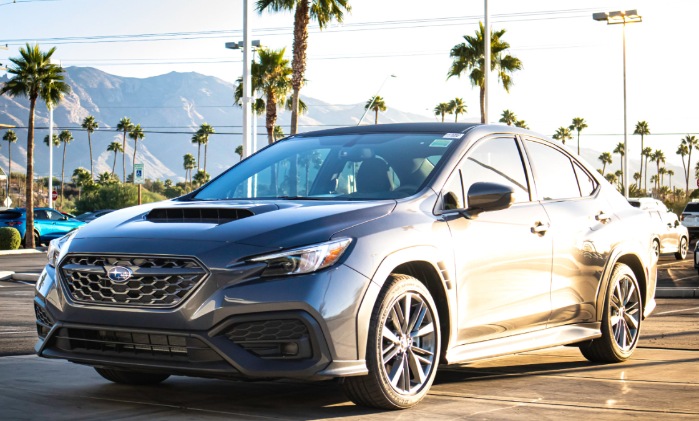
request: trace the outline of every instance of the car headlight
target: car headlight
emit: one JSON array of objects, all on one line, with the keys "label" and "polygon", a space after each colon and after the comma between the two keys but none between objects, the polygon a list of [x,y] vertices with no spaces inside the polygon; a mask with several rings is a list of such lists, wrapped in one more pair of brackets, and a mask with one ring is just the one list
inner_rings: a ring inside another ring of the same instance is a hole
[{"label": "car headlight", "polygon": [[68,245],[78,230],[76,229],[65,235],[64,236],[50,241],[47,252],[48,263],[51,267],[55,267],[60,258],[62,251],[66,250]]},{"label": "car headlight", "polygon": [[295,249],[286,251],[257,257],[250,259],[251,262],[263,262],[267,264],[267,268],[263,271],[262,276],[280,276],[310,273],[333,265],[338,261],[353,240],[346,238]]}]

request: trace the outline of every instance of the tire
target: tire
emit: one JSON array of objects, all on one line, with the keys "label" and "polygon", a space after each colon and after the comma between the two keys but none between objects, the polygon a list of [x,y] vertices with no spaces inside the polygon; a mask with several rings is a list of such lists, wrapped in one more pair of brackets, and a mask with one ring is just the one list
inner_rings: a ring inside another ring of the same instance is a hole
[{"label": "tire", "polygon": [[617,263],[614,268],[606,295],[602,320],[602,337],[581,345],[580,349],[584,357],[590,361],[601,363],[615,363],[622,362],[630,358],[636,347],[639,337],[642,318],[642,301],[638,282],[634,274],[626,264]]},{"label": "tire", "polygon": [[[427,288],[415,278],[405,275],[394,274],[389,277],[380,294],[372,314],[367,345],[367,363],[369,374],[364,376],[348,377],[343,380],[343,388],[349,399],[358,405],[384,409],[404,409],[415,405],[422,400],[427,393],[435,377],[440,354],[441,336],[439,320],[436,306]],[[407,306],[411,312],[407,322],[403,321],[403,315]]]},{"label": "tire", "polygon": [[654,239],[652,246],[653,254],[657,262],[658,259],[659,261],[660,253],[660,245],[659,241],[655,240]]},{"label": "tire", "polygon": [[675,254],[675,258],[678,260],[684,260],[688,254],[688,250],[689,246],[688,241],[686,237],[682,237],[680,240],[678,253],[677,251]]},{"label": "tire", "polygon": [[171,376],[169,374],[151,373],[102,368],[95,367],[94,369],[104,378],[115,383],[134,385],[150,385],[159,384]]}]

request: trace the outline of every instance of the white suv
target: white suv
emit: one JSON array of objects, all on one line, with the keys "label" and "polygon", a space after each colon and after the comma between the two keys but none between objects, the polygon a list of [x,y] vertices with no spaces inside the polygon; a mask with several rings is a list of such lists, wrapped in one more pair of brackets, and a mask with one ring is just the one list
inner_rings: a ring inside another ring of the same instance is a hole
[{"label": "white suv", "polygon": [[688,230],[691,238],[696,238],[699,233],[699,201],[695,201],[696,199],[687,204],[680,217],[681,222]]}]

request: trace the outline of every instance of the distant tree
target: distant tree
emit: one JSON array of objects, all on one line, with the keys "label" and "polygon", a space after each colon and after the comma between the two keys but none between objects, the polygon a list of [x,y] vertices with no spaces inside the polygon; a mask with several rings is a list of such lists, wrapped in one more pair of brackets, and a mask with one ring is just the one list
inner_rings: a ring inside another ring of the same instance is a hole
[{"label": "distant tree", "polygon": [[[484,54],[484,35],[485,31],[483,22],[479,22],[479,27],[474,36],[463,35],[465,42],[455,45],[450,52],[450,57],[453,61],[448,72],[448,78],[455,76],[459,77],[467,72],[472,85],[480,87],[480,99],[481,123],[485,123],[484,104],[485,95],[484,78],[485,59]],[[490,67],[497,75],[507,93],[513,84],[510,74],[522,68],[522,60],[505,53],[511,46],[501,39],[507,31],[503,29],[491,32],[491,60]]]},{"label": "distant tree", "polygon": [[86,130],[88,137],[89,150],[90,160],[90,172],[91,178],[93,175],[93,159],[91,139],[91,135],[99,126],[95,119],[95,117],[91,115],[87,115],[89,116],[85,117],[81,125],[82,128]]},{"label": "distant tree", "polygon": [[458,115],[467,113],[467,107],[464,102],[462,98],[457,98],[452,99],[449,103],[449,112],[455,115],[455,122],[458,122]]},{"label": "distant tree", "polygon": [[637,189],[640,190],[641,188],[641,181],[642,177],[640,172],[636,172],[633,174],[633,178],[636,183]]},{"label": "distant tree", "polygon": [[244,146],[240,145],[236,147],[235,152],[235,153],[239,155],[239,161],[243,160],[242,159],[243,153],[243,147]]},{"label": "distant tree", "polygon": [[[54,133],[53,136],[53,146],[56,147],[60,146],[61,143],[58,137],[58,134]],[[49,135],[45,135],[43,141],[45,144],[45,145],[49,146]]]},{"label": "distant tree", "polygon": [[517,122],[517,118],[515,114],[510,110],[505,110],[503,111],[500,119],[499,122],[507,124],[509,126],[511,126]]},{"label": "distant tree", "polygon": [[375,112],[375,124],[378,124],[378,112],[385,112],[387,109],[384,99],[380,96],[374,96],[368,100],[364,108]]},{"label": "distant tree", "polygon": [[666,173],[668,176],[668,186],[672,191],[672,178],[675,174],[673,170],[672,169],[668,169]]},{"label": "distant tree", "polygon": [[602,174],[604,174],[607,165],[612,163],[612,157],[611,153],[607,152],[603,152],[600,156],[599,154],[598,160],[599,160],[603,163]]},{"label": "distant tree", "polygon": [[[686,145],[687,149],[687,168],[691,168],[691,157],[693,149],[699,149],[699,139],[692,135],[687,134],[681,141],[681,145]],[[686,183],[685,190],[686,194],[688,194],[689,186],[689,171],[686,171],[685,176],[685,185]]]},{"label": "distant tree", "polygon": [[112,173],[106,172],[104,172],[98,175],[97,182],[100,185],[109,185],[118,184],[119,182],[119,178]]},{"label": "distant tree", "polygon": [[619,142],[613,151],[613,153],[621,155],[620,156],[620,168],[623,173],[623,159],[625,152],[625,146],[623,142]]},{"label": "distant tree", "polygon": [[194,169],[196,165],[196,161],[193,155],[188,153],[183,156],[183,166],[185,170],[185,187],[189,181],[191,187],[191,173],[193,169]]},{"label": "distant tree", "polygon": [[561,126],[556,131],[553,135],[552,138],[561,141],[565,145],[566,141],[572,139],[571,129]]},{"label": "distant tree", "polygon": [[121,152],[123,153],[122,143],[121,145],[119,142],[114,141],[110,143],[111,144],[107,147],[107,151],[112,152],[114,152],[114,159],[111,174],[114,175],[115,171],[115,167],[117,155],[117,153]]},{"label": "distant tree", "polygon": [[660,183],[660,162],[665,163],[666,159],[664,154],[662,150],[656,150],[652,155],[650,158],[656,163],[658,177],[656,177],[656,189],[658,189],[659,191],[660,186],[659,181]]},{"label": "distant tree", "polygon": [[650,135],[650,132],[648,124],[646,121],[638,121],[636,124],[635,129],[633,134],[641,136],[641,176],[643,176],[643,167],[644,157],[643,153],[644,147],[644,135]]},{"label": "distant tree", "polygon": [[648,162],[651,157],[653,153],[653,149],[649,147],[645,147],[642,151],[642,155],[644,158],[645,165],[644,178],[644,190],[647,191],[648,171]]},{"label": "distant tree", "polygon": [[204,184],[210,180],[210,175],[204,171],[200,170],[194,175],[193,179],[196,185],[200,186]]},{"label": "distant tree", "polygon": [[668,172],[668,170],[664,167],[660,167],[658,170],[659,180],[659,185],[661,189],[664,185],[664,177]]},{"label": "distant tree", "polygon": [[434,107],[434,114],[437,116],[441,116],[441,122],[444,123],[446,114],[449,113],[449,105],[450,104],[443,102]]},{"label": "distant tree", "polygon": [[616,175],[612,173],[609,173],[604,176],[605,178],[609,183],[614,185],[617,184],[618,180],[617,176]]},{"label": "distant tree", "polygon": [[135,167],[136,161],[137,147],[138,141],[145,138],[145,135],[139,123],[133,127],[129,133],[129,137],[134,140],[134,147],[132,167],[132,183],[135,179]]},{"label": "distant tree", "polygon": [[514,123],[514,124],[517,128],[518,127],[525,129],[530,129],[524,120],[519,120]]},{"label": "distant tree", "polygon": [[285,137],[284,131],[283,130],[281,126],[277,125],[275,125],[273,135],[274,133],[274,136],[275,142],[280,139]]},{"label": "distant tree", "polygon": [[81,197],[81,192],[83,187],[88,186],[92,184],[93,180],[91,173],[87,171],[88,170],[84,168],[80,167],[73,170],[72,180],[74,184],[78,187],[78,201]]},{"label": "distant tree", "polygon": [[63,154],[61,172],[61,206],[63,206],[64,198],[64,175],[65,161],[67,150],[67,145],[73,140],[73,136],[71,132],[67,130],[62,130],[58,136],[59,141],[63,144]]},{"label": "distant tree", "polygon": [[200,133],[196,132],[192,135],[191,139],[191,143],[193,144],[197,144],[197,156],[196,160],[197,172],[200,168],[199,166],[200,164],[200,160],[201,146],[203,142],[203,139]]},{"label": "distant tree", "polygon": [[8,161],[9,161],[7,178],[8,176],[8,185],[12,184],[11,183],[11,178],[12,170],[11,172],[12,164],[12,158],[11,156],[12,144],[17,142],[18,139],[16,134],[12,129],[7,130],[2,139],[8,142]]},{"label": "distant tree", "polygon": [[572,123],[569,127],[570,130],[576,130],[577,132],[577,153],[579,156],[580,152],[580,132],[584,129],[588,127],[584,119],[580,117],[577,117],[573,118]]},{"label": "distant tree", "polygon": [[308,34],[308,26],[311,20],[316,21],[321,30],[334,20],[342,24],[345,12],[351,11],[348,0],[257,0],[257,10],[261,13],[266,10],[274,12],[294,10],[294,26],[293,59],[292,65],[293,69],[291,84],[293,90],[292,97],[293,104],[292,109],[290,134],[297,134],[298,121],[299,93],[305,81],[306,57]]},{"label": "distant tree", "polygon": [[42,52],[37,44],[32,46],[28,43],[19,49],[20,57],[9,58],[13,64],[7,71],[9,78],[0,89],[0,95],[7,94],[11,97],[25,97],[29,99],[29,118],[27,127],[28,131],[26,152],[27,156],[26,175],[27,184],[25,189],[26,231],[31,234],[25,237],[25,248],[34,248],[34,223],[34,183],[30,181],[34,179],[34,134],[36,101],[40,98],[50,107],[54,108],[70,90],[69,86],[64,80],[63,67],[51,63],[51,58],[55,51],[55,47],[46,52]]},{"label": "distant tree", "polygon": [[204,145],[204,164],[203,168],[206,173],[207,162],[209,136],[215,133],[215,129],[207,123],[202,123],[198,129],[197,134],[201,137],[201,141]]},{"label": "distant tree", "polygon": [[123,117],[116,126],[116,130],[123,133],[122,150],[122,158],[123,176],[122,180],[125,184],[126,180],[125,154],[126,148],[126,137],[129,132],[131,132],[134,127],[133,123],[127,117]]}]

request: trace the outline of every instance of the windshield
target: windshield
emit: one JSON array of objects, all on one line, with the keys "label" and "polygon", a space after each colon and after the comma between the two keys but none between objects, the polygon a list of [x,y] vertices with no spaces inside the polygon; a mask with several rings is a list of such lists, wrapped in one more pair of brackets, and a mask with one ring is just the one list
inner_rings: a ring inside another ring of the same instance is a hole
[{"label": "windshield", "polygon": [[199,200],[299,198],[321,200],[346,200],[391,199],[406,197],[416,193],[432,173],[435,167],[456,142],[442,134],[381,133],[373,134],[291,138],[279,142],[240,163],[203,188],[194,198]]}]

